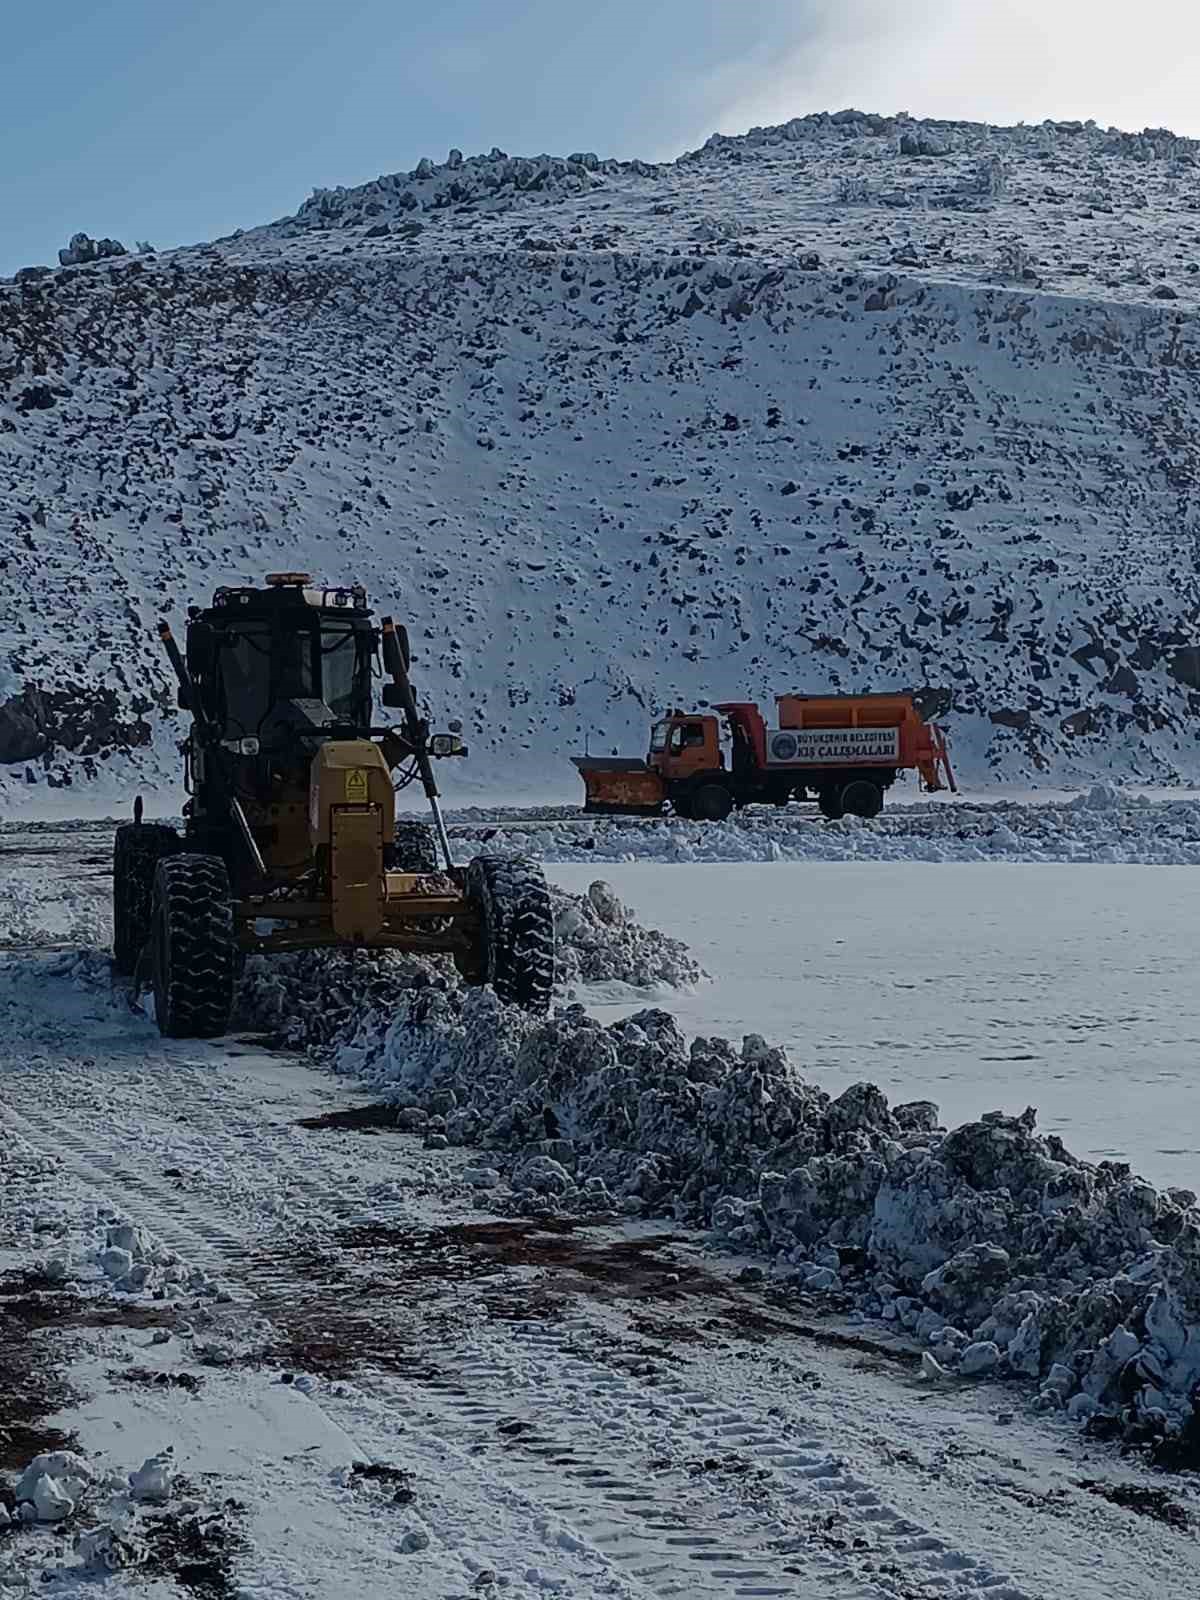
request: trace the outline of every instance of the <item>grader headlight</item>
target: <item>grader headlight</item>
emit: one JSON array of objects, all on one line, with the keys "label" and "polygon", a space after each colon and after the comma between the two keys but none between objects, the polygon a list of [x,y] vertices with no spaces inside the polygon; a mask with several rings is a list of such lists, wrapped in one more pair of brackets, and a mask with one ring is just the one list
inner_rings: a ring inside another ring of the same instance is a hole
[{"label": "grader headlight", "polygon": [[429,738],[429,751],[432,756],[439,758],[467,755],[467,747],[461,738],[455,734],[435,734]]}]

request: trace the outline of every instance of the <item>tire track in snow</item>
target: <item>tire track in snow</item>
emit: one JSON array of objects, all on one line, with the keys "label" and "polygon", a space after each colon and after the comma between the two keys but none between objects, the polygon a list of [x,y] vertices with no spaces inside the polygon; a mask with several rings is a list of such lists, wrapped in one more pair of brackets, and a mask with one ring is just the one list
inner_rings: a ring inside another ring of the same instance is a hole
[{"label": "tire track in snow", "polygon": [[[796,1593],[800,1577],[828,1596],[988,1596],[990,1600],[1033,1600],[1029,1591],[891,1507],[872,1483],[852,1471],[816,1430],[788,1439],[772,1418],[726,1404],[720,1396],[673,1375],[647,1386],[579,1352],[577,1340],[595,1329],[587,1317],[561,1324],[531,1323],[511,1326],[516,1362],[480,1360],[421,1383],[439,1399],[440,1426],[469,1440],[482,1427],[512,1427],[514,1408],[524,1406],[531,1420],[497,1468],[501,1478],[542,1483],[549,1505],[663,1600],[691,1595],[738,1600]],[[729,1487],[713,1484],[688,1461],[727,1458],[732,1451],[739,1461]],[[503,1391],[503,1401],[479,1399],[479,1377],[489,1378]],[[760,1503],[737,1499],[737,1485],[748,1482],[763,1491]],[[653,1459],[664,1444],[672,1456]]]},{"label": "tire track in snow", "polygon": [[[357,1378],[358,1387],[388,1414],[411,1415],[414,1388],[427,1414],[423,1427],[468,1460],[484,1441],[506,1440],[490,1457],[498,1482],[527,1506],[551,1543],[625,1575],[634,1591],[668,1600],[745,1600],[796,1593],[800,1581],[833,1600],[941,1596],[948,1600],[1035,1600],[1030,1592],[889,1506],[874,1484],[851,1470],[815,1429],[791,1440],[773,1417],[749,1407],[731,1408],[718,1393],[671,1374],[648,1384],[616,1370],[588,1346],[597,1325],[583,1314],[563,1323],[497,1321],[436,1353],[438,1372],[425,1372],[415,1360],[402,1395],[386,1376]],[[298,1307],[320,1311],[324,1291],[299,1271],[295,1240],[278,1245],[240,1232],[227,1204],[161,1179],[139,1162],[126,1130],[90,1116],[87,1127],[74,1128],[52,1104],[37,1104],[37,1078],[8,1078],[5,1115],[28,1141],[60,1157],[71,1174],[185,1258],[218,1279],[237,1307],[286,1320]],[[346,1189],[346,1173],[286,1123],[255,1122],[253,1147],[246,1142],[248,1103],[210,1067],[165,1058],[139,1077],[138,1119],[159,1119],[177,1135],[179,1103],[187,1104],[187,1134],[200,1138],[215,1159],[240,1167],[256,1189],[283,1194],[326,1232],[365,1222],[412,1225],[406,1203]],[[747,1465],[728,1480],[693,1467],[731,1454]],[[337,1288],[324,1292],[331,1311],[337,1309]]]}]

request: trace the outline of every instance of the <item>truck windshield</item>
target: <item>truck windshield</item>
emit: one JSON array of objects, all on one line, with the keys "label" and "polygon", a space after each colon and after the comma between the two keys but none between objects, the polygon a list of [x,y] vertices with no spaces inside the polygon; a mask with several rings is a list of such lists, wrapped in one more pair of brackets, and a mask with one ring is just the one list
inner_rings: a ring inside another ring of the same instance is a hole
[{"label": "truck windshield", "polygon": [[662,721],[652,727],[650,747],[651,753],[661,753],[666,750],[671,724],[667,721]]}]

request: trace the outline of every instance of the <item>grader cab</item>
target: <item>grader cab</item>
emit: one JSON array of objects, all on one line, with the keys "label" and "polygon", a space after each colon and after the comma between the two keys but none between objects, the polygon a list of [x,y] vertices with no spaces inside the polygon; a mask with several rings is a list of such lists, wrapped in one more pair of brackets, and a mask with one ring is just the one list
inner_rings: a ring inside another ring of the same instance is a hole
[{"label": "grader cab", "polygon": [[[215,1037],[229,1029],[239,968],[249,953],[348,947],[449,954],[466,982],[491,984],[501,999],[540,1013],[548,1010],[554,974],[554,923],[541,866],[522,858],[481,855],[463,869],[454,864],[440,806],[433,759],[465,756],[460,724],[432,735],[410,684],[407,633],[387,616],[376,626],[363,588],[320,588],[304,573],[269,575],[264,588],[219,588],[209,608],[190,607],[184,651],[164,621],[158,630],[179,682],[179,703],[193,718],[185,745],[184,831],[143,821],[140,798],[133,822],[118,829],[114,859],[114,966],[119,974],[152,981],[158,1025],[167,1036]],[[397,820],[395,794],[419,783],[429,804],[432,825]],[[387,674],[380,699],[400,714],[395,725],[372,726],[379,658]]]}]

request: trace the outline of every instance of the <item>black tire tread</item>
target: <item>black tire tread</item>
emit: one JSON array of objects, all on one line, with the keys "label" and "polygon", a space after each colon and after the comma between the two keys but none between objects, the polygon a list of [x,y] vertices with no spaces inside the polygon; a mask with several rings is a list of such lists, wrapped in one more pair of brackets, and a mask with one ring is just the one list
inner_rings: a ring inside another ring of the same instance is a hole
[{"label": "black tire tread", "polygon": [[159,861],[180,851],[181,841],[175,830],[166,824],[130,823],[118,827],[114,840],[113,863],[113,968],[118,975],[128,977],[134,973],[150,933],[154,876]]},{"label": "black tire tread", "polygon": [[696,820],[707,821],[725,821],[732,812],[734,805],[732,794],[725,785],[714,781],[707,781],[698,784],[694,787],[689,798],[690,815]]},{"label": "black tire tread", "polygon": [[156,1012],[160,1032],[171,1038],[215,1038],[228,1031],[233,1008],[238,958],[228,868],[219,856],[180,853],[159,862],[154,881],[153,941]]},{"label": "black tire tread", "polygon": [[484,945],[483,980],[491,985],[500,1000],[536,1014],[545,1014],[550,1008],[555,978],[555,929],[553,909],[545,876],[540,864],[523,856],[477,856],[467,868],[466,893],[480,913]]},{"label": "black tire tread", "polygon": [[870,779],[857,778],[850,781],[842,791],[841,800],[843,811],[858,817],[868,819],[878,815],[883,808],[884,792],[882,786]]}]

